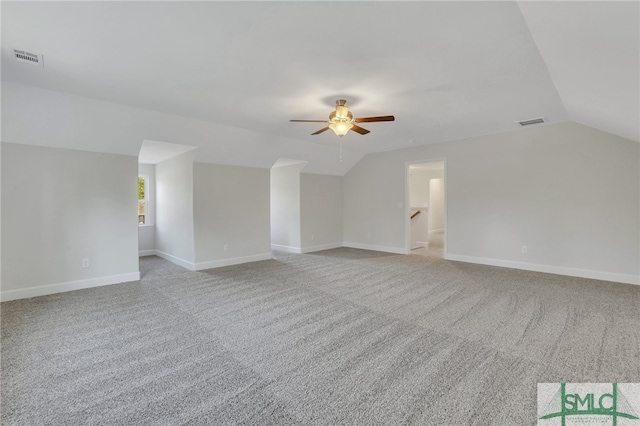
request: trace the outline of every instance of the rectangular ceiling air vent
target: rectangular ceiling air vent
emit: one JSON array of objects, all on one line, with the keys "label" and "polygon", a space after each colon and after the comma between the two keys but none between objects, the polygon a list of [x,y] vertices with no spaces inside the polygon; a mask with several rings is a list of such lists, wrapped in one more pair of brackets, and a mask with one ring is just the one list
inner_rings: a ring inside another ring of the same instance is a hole
[{"label": "rectangular ceiling air vent", "polygon": [[13,49],[15,59],[21,62],[25,62],[37,66],[43,66],[43,57],[41,54],[37,54],[22,50]]},{"label": "rectangular ceiling air vent", "polygon": [[521,126],[524,126],[536,124],[544,123],[544,119],[541,117],[537,118],[516,122]]}]

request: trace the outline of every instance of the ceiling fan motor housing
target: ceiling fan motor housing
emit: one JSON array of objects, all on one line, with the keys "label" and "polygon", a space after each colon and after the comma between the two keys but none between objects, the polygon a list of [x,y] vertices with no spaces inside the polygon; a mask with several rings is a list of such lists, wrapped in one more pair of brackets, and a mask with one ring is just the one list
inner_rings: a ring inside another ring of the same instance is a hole
[{"label": "ceiling fan motor housing", "polygon": [[353,122],[353,115],[346,106],[346,100],[341,99],[336,101],[336,110],[330,114],[329,119],[330,122]]},{"label": "ceiling fan motor housing", "polygon": [[337,110],[330,113],[329,120],[329,122],[352,122],[353,120],[353,115],[345,106],[346,112]]}]

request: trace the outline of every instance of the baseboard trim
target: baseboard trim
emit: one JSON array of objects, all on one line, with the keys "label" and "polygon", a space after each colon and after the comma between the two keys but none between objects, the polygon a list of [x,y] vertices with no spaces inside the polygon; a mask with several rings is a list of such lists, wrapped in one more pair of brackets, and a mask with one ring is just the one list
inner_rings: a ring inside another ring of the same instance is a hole
[{"label": "baseboard trim", "polygon": [[140,250],[138,255],[141,257],[157,255],[157,250],[153,249],[149,249],[151,250]]},{"label": "baseboard trim", "polygon": [[395,247],[381,246],[365,244],[349,242],[344,242],[343,245],[344,247],[360,249],[398,254],[408,254],[407,250],[402,248]]},{"label": "baseboard trim", "polygon": [[194,265],[196,271],[240,264],[259,261],[272,259],[272,256],[270,252],[269,253],[265,253],[254,255],[226,259],[207,261],[203,262],[199,262]]},{"label": "baseboard trim", "polygon": [[153,250],[154,254],[177,265],[181,266],[191,271],[197,271],[216,268],[220,267],[252,262],[258,261],[267,260],[272,258],[271,253],[263,253],[255,255],[244,256],[240,257],[208,261],[193,263],[169,254],[158,250]]},{"label": "baseboard trim", "polygon": [[338,248],[343,247],[343,245],[340,241],[340,243],[334,243],[318,245],[314,246],[306,247],[302,249],[302,253],[308,253]]},{"label": "baseboard trim", "polygon": [[4,302],[13,300],[29,298],[71,291],[102,286],[134,281],[140,280],[140,273],[137,271],[128,273],[67,282],[43,285],[42,286],[30,287],[22,289],[8,290],[0,292],[0,301]]},{"label": "baseboard trim", "polygon": [[276,244],[271,244],[271,249],[274,250],[284,251],[284,252],[300,254],[302,251],[300,248],[282,245]]},{"label": "baseboard trim", "polygon": [[177,265],[185,268],[191,271],[196,271],[194,263],[172,255],[159,250],[154,250],[154,254]]},{"label": "baseboard trim", "polygon": [[630,284],[640,285],[640,276],[613,273],[600,271],[556,266],[504,260],[452,254],[445,254],[444,258],[448,260],[502,267],[554,274],[592,279]]}]

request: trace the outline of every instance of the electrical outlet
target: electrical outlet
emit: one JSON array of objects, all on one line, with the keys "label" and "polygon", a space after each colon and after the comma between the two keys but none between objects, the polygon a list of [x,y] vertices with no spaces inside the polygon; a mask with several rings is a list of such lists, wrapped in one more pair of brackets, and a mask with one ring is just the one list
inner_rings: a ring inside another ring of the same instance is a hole
[{"label": "electrical outlet", "polygon": [[224,245],[223,247],[225,252],[229,251],[228,250],[228,244],[224,244]]},{"label": "electrical outlet", "polygon": [[89,262],[89,258],[85,258],[83,259],[82,260],[82,268],[89,268],[90,264]]},{"label": "electrical outlet", "polygon": [[527,246],[522,246],[521,249],[521,253],[523,253],[523,254],[527,253],[528,249]]}]

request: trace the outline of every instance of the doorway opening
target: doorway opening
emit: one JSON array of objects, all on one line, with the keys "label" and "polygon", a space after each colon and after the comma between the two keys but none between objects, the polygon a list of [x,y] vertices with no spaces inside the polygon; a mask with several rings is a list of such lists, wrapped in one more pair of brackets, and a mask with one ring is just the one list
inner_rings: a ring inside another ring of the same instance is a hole
[{"label": "doorway opening", "polygon": [[436,160],[407,164],[407,192],[409,209],[406,224],[407,238],[407,253],[432,257],[443,258],[446,251],[446,203],[445,160]]}]

